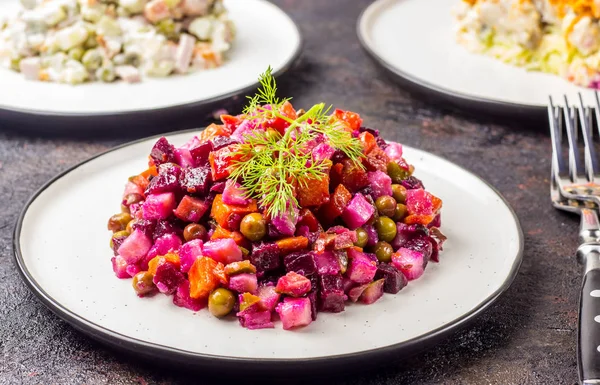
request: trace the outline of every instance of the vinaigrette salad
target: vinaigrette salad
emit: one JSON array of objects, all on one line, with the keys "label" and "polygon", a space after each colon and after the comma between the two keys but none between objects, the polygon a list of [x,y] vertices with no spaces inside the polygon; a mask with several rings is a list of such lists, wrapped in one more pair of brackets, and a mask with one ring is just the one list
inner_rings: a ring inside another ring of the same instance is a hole
[{"label": "vinaigrette salad", "polygon": [[229,19],[221,0],[20,0],[24,8],[15,17],[5,21],[0,20],[0,65],[21,73],[26,79],[74,84],[78,84],[91,81],[112,82],[118,79],[131,83],[142,81],[142,76],[163,77],[217,67],[223,63],[224,56],[230,49],[235,33],[233,24]]},{"label": "vinaigrette salad", "polygon": [[147,169],[127,180],[120,212],[109,219],[107,228],[113,232],[110,244],[113,250],[112,265],[117,278],[132,279],[133,288],[139,297],[146,297],[160,293],[172,296],[175,305],[197,311],[206,307],[216,317],[236,316],[242,326],[250,329],[273,328],[278,317],[286,330],[306,326],[316,319],[318,312],[343,312],[347,301],[373,304],[386,293],[396,294],[410,282],[421,277],[429,262],[437,262],[445,238],[439,229],[442,201],[425,189],[421,181],[413,175],[414,169],[403,157],[402,145],[386,142],[376,130],[364,127],[358,113],[336,109],[332,112],[321,103],[306,111],[294,109],[289,99],[276,98],[276,85],[269,69],[260,79],[261,87],[240,116],[221,115],[222,124],[212,124],[181,147],[175,147],[162,136],[151,149]]}]

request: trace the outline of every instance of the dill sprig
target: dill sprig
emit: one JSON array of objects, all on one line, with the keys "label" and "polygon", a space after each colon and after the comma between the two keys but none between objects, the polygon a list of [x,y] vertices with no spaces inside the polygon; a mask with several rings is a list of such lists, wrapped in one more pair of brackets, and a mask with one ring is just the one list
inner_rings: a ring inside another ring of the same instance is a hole
[{"label": "dill sprig", "polygon": [[284,119],[290,124],[283,136],[270,134],[261,130],[254,130],[245,136],[236,153],[241,160],[234,162],[231,177],[241,184],[247,197],[256,199],[270,217],[280,216],[298,207],[296,192],[297,187],[306,188],[310,182],[324,177],[328,167],[326,162],[317,162],[307,148],[308,143],[322,134],[333,148],[340,151],[362,168],[362,144],[342,127],[339,121],[331,118],[331,106],[326,107],[324,103],[317,104],[294,120],[280,113],[280,107],[291,98],[280,99],[276,96],[277,86],[270,67],[259,78],[260,86],[255,96],[248,97],[250,103],[243,109],[247,119],[252,119],[259,125],[266,120],[276,118]]}]

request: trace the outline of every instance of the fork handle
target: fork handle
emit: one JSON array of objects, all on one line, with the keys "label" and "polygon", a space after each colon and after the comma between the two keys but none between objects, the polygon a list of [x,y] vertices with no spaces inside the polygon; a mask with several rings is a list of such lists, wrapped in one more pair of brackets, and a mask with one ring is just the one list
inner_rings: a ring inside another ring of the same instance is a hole
[{"label": "fork handle", "polygon": [[[600,384],[600,269],[593,268],[584,275],[580,299],[579,314],[578,357],[578,363],[581,381],[583,385]],[[600,254],[596,251],[590,251],[586,257],[588,266],[600,263]]]}]

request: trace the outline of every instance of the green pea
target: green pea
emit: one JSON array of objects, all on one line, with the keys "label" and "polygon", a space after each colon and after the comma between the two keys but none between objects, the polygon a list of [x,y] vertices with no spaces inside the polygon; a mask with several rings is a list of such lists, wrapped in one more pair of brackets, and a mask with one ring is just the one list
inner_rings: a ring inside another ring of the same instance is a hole
[{"label": "green pea", "polygon": [[381,196],[376,199],[375,205],[380,215],[385,216],[391,217],[395,214],[396,208],[396,201],[390,196]]},{"label": "green pea", "polygon": [[183,232],[183,236],[186,242],[197,239],[203,240],[207,236],[207,231],[205,227],[201,224],[191,223],[185,227]]},{"label": "green pea", "polygon": [[124,230],[120,231],[114,232],[111,238],[110,243],[110,247],[112,250],[114,243],[114,241],[115,239],[124,238],[128,237],[130,234],[130,232],[126,230]]},{"label": "green pea", "polygon": [[394,251],[391,245],[387,242],[379,242],[375,245],[374,250],[374,252],[380,262],[389,262],[391,261],[391,257]]},{"label": "green pea", "polygon": [[143,296],[152,293],[156,288],[153,282],[153,276],[150,272],[144,271],[146,272],[140,272],[134,276],[132,281],[132,285],[135,291],[138,296]]},{"label": "green pea", "polygon": [[218,288],[211,293],[209,297],[208,303],[209,311],[216,317],[223,317],[230,313],[234,307],[235,301],[235,297],[233,293],[229,290],[222,288]]},{"label": "green pea", "polygon": [[110,64],[97,69],[96,73],[96,77],[100,80],[107,83],[113,82],[116,78],[116,75],[114,67],[112,64]]},{"label": "green pea", "polygon": [[257,241],[261,239],[265,236],[267,231],[267,227],[266,222],[263,216],[259,213],[252,213],[245,216],[242,220],[240,224],[240,231],[245,237],[251,241]]},{"label": "green pea", "polygon": [[23,59],[20,57],[14,57],[10,59],[10,68],[15,71],[20,72],[20,61]]},{"label": "green pea", "polygon": [[103,57],[99,50],[95,49],[91,49],[86,51],[82,58],[81,62],[87,70],[92,71],[98,70],[102,65],[103,61]]},{"label": "green pea", "polygon": [[277,131],[273,129],[268,129],[266,132],[266,136],[269,141],[278,141],[280,138],[281,140],[281,134]]},{"label": "green pea", "polygon": [[406,199],[406,189],[404,186],[397,184],[392,184],[392,188],[393,196],[397,203],[405,203]]},{"label": "green pea", "polygon": [[108,230],[115,232],[125,230],[128,224],[132,219],[131,214],[121,212],[112,216],[109,220],[107,226]]},{"label": "green pea", "polygon": [[356,246],[363,248],[367,245],[369,239],[368,237],[368,233],[363,228],[359,228],[357,229],[356,230],[357,240],[355,243]]},{"label": "green pea", "polygon": [[124,58],[125,64],[137,67],[141,64],[141,55],[136,52],[129,51],[124,54]]},{"label": "green pea", "polygon": [[375,222],[375,227],[377,231],[380,240],[387,242],[391,242],[395,237],[397,233],[397,229],[396,224],[393,220],[387,217],[383,216],[378,218]]},{"label": "green pea", "polygon": [[394,215],[393,218],[394,221],[398,222],[405,218],[408,212],[406,205],[399,203],[396,206],[396,210]]},{"label": "green pea", "polygon": [[387,172],[390,177],[391,178],[393,183],[399,183],[403,180],[407,178],[409,175],[408,171],[400,167],[396,162],[392,161],[388,163],[387,168]]},{"label": "green pea", "polygon": [[77,61],[81,61],[84,54],[84,52],[83,48],[79,47],[74,47],[68,51],[68,56],[69,58]]}]

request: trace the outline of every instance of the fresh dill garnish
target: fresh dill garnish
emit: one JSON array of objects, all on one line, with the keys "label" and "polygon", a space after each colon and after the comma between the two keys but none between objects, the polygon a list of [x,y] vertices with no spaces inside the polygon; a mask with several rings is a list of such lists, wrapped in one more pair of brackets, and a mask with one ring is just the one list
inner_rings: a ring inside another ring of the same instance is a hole
[{"label": "fresh dill garnish", "polygon": [[248,97],[249,102],[243,111],[246,119],[253,119],[257,126],[268,119],[279,118],[289,123],[283,136],[260,130],[254,130],[245,135],[243,143],[239,145],[236,154],[240,160],[234,162],[231,177],[239,182],[245,191],[246,196],[256,199],[270,217],[278,217],[298,207],[298,202],[295,195],[297,187],[306,188],[310,182],[324,177],[330,165],[329,161],[317,162],[306,146],[321,134],[330,146],[342,153],[362,168],[360,160],[363,156],[361,142],[346,131],[340,122],[330,116],[331,106],[326,107],[324,103],[317,104],[294,120],[281,113],[280,109],[290,98],[281,99],[276,96],[277,86],[270,67],[259,78],[260,87],[254,97]]}]

